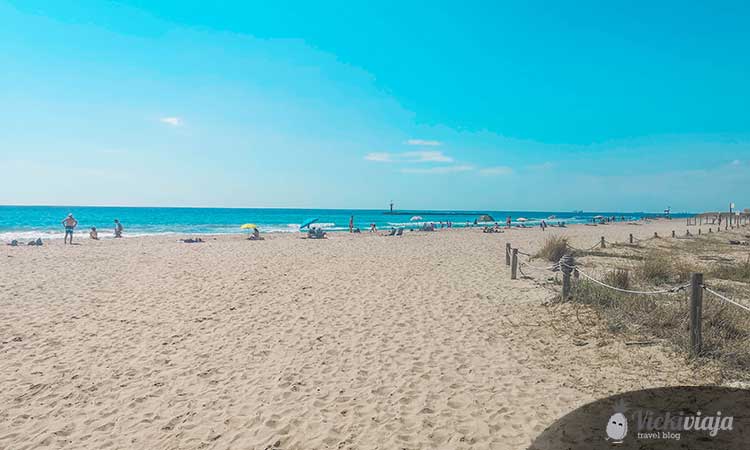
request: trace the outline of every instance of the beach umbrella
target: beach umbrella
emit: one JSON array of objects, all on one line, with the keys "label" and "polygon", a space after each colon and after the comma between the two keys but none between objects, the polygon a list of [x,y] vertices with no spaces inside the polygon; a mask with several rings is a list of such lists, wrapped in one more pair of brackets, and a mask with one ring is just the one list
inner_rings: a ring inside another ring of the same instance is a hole
[{"label": "beach umbrella", "polygon": [[250,223],[245,223],[247,224],[243,224],[240,228],[243,230],[248,230],[248,231],[252,230],[256,230],[258,229],[257,225]]},{"label": "beach umbrella", "polygon": [[523,218],[525,217],[521,217],[517,219],[517,222],[525,222],[529,219]]},{"label": "beach umbrella", "polygon": [[424,219],[420,216],[414,216],[410,218],[410,221],[417,221],[422,220]]},{"label": "beach umbrella", "polygon": [[310,218],[306,220],[305,220],[301,226],[300,225],[300,229],[302,229],[308,227],[319,220],[318,218]]},{"label": "beach umbrella", "polygon": [[596,219],[601,219],[605,218],[601,215],[597,215],[592,218]]}]

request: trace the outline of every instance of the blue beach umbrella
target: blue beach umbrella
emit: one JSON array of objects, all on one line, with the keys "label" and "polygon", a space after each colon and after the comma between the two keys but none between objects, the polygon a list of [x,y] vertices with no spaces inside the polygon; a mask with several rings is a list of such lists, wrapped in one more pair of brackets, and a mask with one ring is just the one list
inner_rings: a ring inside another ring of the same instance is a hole
[{"label": "blue beach umbrella", "polygon": [[319,220],[318,218],[312,218],[305,220],[303,223],[300,227],[300,229],[301,229],[305,228]]}]

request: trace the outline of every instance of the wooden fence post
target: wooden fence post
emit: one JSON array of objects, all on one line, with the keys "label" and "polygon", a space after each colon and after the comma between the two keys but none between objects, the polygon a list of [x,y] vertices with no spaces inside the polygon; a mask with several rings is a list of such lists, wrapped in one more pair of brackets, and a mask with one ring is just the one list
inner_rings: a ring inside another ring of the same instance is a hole
[{"label": "wooden fence post", "polygon": [[654,232],[654,238],[658,238],[658,236],[657,232]]},{"label": "wooden fence post", "polygon": [[573,270],[574,264],[574,260],[572,256],[567,254],[561,258],[559,268],[563,275],[562,286],[562,296],[561,300],[565,301],[569,298],[570,294],[571,286],[571,274]]},{"label": "wooden fence post", "polygon": [[605,239],[602,235],[601,240],[601,247],[602,249],[606,248]]},{"label": "wooden fence post", "polygon": [[629,235],[629,243],[632,244],[633,244],[633,237],[632,233],[630,234]]},{"label": "wooden fence post", "polygon": [[712,233],[712,228],[710,227],[709,226],[708,233]]},{"label": "wooden fence post", "polygon": [[672,238],[675,238],[675,232],[676,231],[672,230]]},{"label": "wooden fence post", "polygon": [[506,265],[509,266],[510,266],[511,262],[511,245],[510,243],[506,243],[506,253],[505,257]]},{"label": "wooden fence post", "polygon": [[518,249],[514,248],[512,250],[512,256],[511,275],[511,279],[513,280],[517,279],[518,254]]},{"label": "wooden fence post", "polygon": [[698,230],[698,235],[701,235],[702,233],[702,231],[700,227]]},{"label": "wooden fence post", "polygon": [[702,347],[702,324],[701,320],[702,310],[703,286],[703,273],[693,273],[691,277],[690,306],[690,345],[692,353],[696,356],[700,354]]}]

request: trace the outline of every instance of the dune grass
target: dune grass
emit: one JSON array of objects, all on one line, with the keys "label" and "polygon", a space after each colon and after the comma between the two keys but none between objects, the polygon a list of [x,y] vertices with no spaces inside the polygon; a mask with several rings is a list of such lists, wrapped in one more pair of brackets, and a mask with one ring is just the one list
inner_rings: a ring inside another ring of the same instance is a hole
[{"label": "dune grass", "polygon": [[748,256],[748,260],[740,263],[732,264],[722,264],[710,270],[707,275],[713,278],[717,278],[747,283],[750,283],[750,256]]},{"label": "dune grass", "polygon": [[556,262],[569,251],[568,240],[564,237],[553,235],[546,239],[542,247],[535,255],[536,258],[541,258],[551,262]]},{"label": "dune grass", "polygon": [[[613,332],[641,335],[664,341],[690,356],[689,337],[689,295],[687,289],[672,294],[642,295],[618,292],[582,278],[574,282],[571,301],[588,305],[596,309],[604,319],[609,330]],[[642,259],[633,261],[632,271],[622,268],[609,269],[599,279],[608,284],[622,289],[658,290],[659,286],[673,286],[688,282],[691,272],[702,272],[709,283],[724,280],[731,280],[733,290],[749,288],[735,283],[750,283],[750,258],[741,262],[716,264],[707,266],[696,257],[703,254],[710,244],[698,246],[653,249],[644,254]],[[709,294],[704,294],[702,318],[703,349],[699,359],[717,362],[720,369],[720,376],[726,379],[750,379],[750,314]],[[719,250],[710,253],[725,254]]]}]

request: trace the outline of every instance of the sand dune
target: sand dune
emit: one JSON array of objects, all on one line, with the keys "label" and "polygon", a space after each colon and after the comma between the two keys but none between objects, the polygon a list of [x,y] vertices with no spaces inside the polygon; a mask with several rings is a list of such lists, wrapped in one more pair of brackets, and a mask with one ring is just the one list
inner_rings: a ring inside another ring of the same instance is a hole
[{"label": "sand dune", "polygon": [[680,357],[659,346],[633,348],[601,331],[593,319],[583,346],[565,307],[542,304],[553,294],[529,280],[510,281],[503,259],[506,241],[532,252],[549,233],[566,233],[577,246],[591,246],[602,234],[609,240],[625,241],[630,232],[642,237],[686,228],[681,220],[643,225],[575,226],[561,230],[516,230],[496,235],[474,230],[455,230],[432,233],[408,232],[401,238],[333,233],[328,240],[316,241],[275,234],[255,243],[238,236],[210,238],[204,244],[182,244],[174,237],[149,237],[91,242],[69,247],[56,240],[41,248],[0,248],[0,449],[64,448],[181,449],[470,448],[521,449],[556,418],[587,402],[617,392],[648,387],[700,382]]}]

